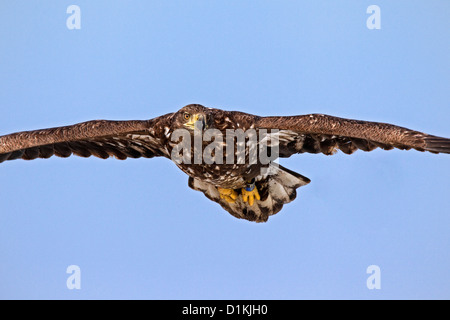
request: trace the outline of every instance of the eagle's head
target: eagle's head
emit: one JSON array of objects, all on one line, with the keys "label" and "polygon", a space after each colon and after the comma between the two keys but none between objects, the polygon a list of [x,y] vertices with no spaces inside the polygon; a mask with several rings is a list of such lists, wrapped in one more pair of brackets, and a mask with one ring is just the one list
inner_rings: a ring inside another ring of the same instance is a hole
[{"label": "eagle's head", "polygon": [[193,131],[196,129],[205,130],[211,126],[212,115],[208,108],[198,104],[191,104],[184,107],[175,113],[174,118],[174,123],[177,128],[185,128]]}]

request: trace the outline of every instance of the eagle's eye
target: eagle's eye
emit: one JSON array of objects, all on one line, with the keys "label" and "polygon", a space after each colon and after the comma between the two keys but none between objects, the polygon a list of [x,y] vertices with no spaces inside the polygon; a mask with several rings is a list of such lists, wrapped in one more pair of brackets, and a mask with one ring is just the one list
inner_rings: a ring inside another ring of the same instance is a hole
[{"label": "eagle's eye", "polygon": [[183,116],[185,120],[189,120],[191,116],[189,113],[185,112]]}]

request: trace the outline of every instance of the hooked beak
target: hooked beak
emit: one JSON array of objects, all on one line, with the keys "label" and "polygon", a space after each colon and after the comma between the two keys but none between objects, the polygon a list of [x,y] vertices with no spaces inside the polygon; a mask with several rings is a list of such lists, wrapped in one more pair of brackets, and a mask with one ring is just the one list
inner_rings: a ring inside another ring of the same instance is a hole
[{"label": "hooked beak", "polygon": [[194,114],[189,121],[183,125],[185,126],[192,130],[196,129],[201,130],[205,130],[207,126],[206,124],[206,120],[204,116],[205,115],[198,114]]}]

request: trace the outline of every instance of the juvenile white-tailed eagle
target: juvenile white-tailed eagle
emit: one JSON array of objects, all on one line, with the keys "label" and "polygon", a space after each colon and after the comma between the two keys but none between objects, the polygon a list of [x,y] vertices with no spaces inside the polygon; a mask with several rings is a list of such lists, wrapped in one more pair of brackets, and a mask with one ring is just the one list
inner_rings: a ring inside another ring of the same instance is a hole
[{"label": "juvenile white-tailed eagle", "polygon": [[[178,167],[189,176],[189,186],[193,189],[201,191],[211,200],[217,202],[227,211],[236,217],[258,222],[267,221],[268,217],[280,211],[284,205],[295,199],[297,188],[311,182],[308,178],[271,162],[249,162],[249,148],[245,146],[244,161],[236,161],[238,155],[232,154],[232,162],[224,160],[231,153],[238,153],[238,143],[228,150],[226,145],[235,140],[217,140],[217,133],[222,133],[224,137],[238,130],[245,133],[251,130],[257,133],[267,131],[268,142],[269,153],[276,147],[278,157],[287,157],[299,153],[321,153],[332,156],[338,149],[347,154],[351,154],[357,150],[371,151],[377,148],[388,150],[395,148],[404,150],[413,149],[435,153],[450,153],[450,139],[435,136],[390,124],[346,119],[320,114],[293,116],[277,116],[263,117],[239,112],[208,108],[194,103],[177,111],[150,120],[136,121],[118,121],[96,120],[63,127],[21,132],[0,136],[0,163],[6,160],[48,158],[54,155],[61,157],[68,157],[73,154],[83,157],[95,156],[104,159],[113,156],[119,159],[162,156],[173,160],[174,150],[180,143],[182,136],[173,137],[177,130],[185,129],[192,138],[192,154],[195,154],[194,146],[197,133],[214,130],[214,139],[205,139],[200,142],[200,149],[204,150],[215,141],[226,150],[221,154],[217,148],[209,153],[215,157],[214,164],[203,161],[175,161]],[[259,146],[262,140],[257,140]]]}]

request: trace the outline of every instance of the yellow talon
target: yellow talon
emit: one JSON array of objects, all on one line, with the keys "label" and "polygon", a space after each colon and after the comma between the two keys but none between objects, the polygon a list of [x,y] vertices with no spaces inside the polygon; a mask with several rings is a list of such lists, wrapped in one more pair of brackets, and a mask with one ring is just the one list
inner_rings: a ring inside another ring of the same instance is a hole
[{"label": "yellow talon", "polygon": [[260,200],[260,196],[256,187],[256,185],[251,191],[247,191],[245,187],[241,189],[243,201],[246,202],[248,202],[251,207],[254,203],[254,201],[255,199]]},{"label": "yellow talon", "polygon": [[234,203],[236,200],[238,196],[237,192],[233,189],[227,189],[218,187],[217,189],[218,189],[220,196],[220,198],[225,200],[229,203]]}]

